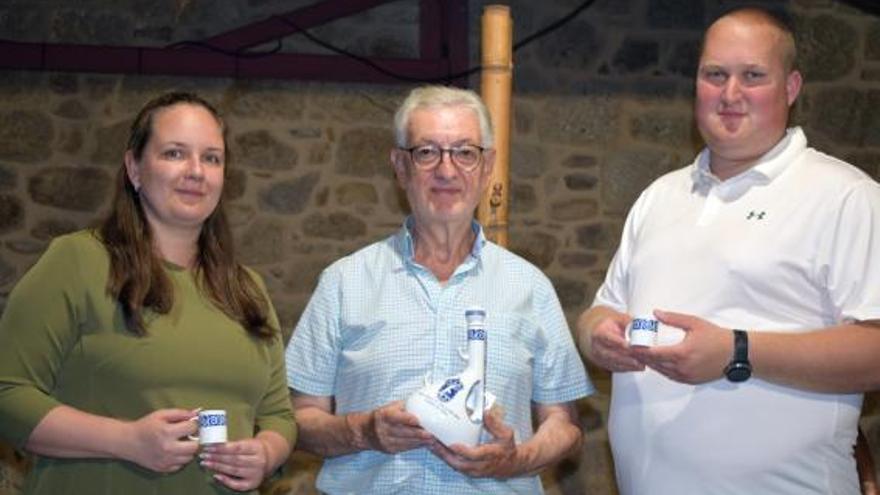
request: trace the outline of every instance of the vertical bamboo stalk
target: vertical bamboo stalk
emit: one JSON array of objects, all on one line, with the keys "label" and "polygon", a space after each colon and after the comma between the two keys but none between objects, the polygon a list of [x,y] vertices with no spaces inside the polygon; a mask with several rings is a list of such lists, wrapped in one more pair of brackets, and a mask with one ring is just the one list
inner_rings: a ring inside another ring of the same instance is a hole
[{"label": "vertical bamboo stalk", "polygon": [[490,5],[485,7],[482,19],[482,57],[481,94],[490,113],[494,129],[494,145],[496,152],[494,169],[489,185],[480,203],[478,210],[478,220],[484,228],[488,239],[502,246],[508,245],[508,213],[510,193],[509,179],[511,98],[512,76],[512,21],[509,7],[505,5]]}]

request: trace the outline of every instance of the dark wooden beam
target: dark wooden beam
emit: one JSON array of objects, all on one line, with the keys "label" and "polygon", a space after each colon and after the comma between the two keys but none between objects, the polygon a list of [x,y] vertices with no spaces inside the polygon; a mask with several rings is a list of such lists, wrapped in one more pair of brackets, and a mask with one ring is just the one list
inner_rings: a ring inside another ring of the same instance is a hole
[{"label": "dark wooden beam", "polygon": [[[467,0],[420,0],[420,58],[395,58],[365,57],[361,60],[341,55],[318,55],[287,53],[276,53],[259,56],[234,56],[234,52],[294,33],[296,28],[276,19],[262,21],[201,41],[196,45],[179,44],[168,47],[107,46],[78,44],[17,42],[0,40],[0,69],[7,69],[212,77],[294,79],[380,83],[413,83],[420,79],[466,85],[468,81],[463,77],[450,79],[450,74],[460,73],[467,68],[469,58],[468,49]],[[315,5],[286,14],[300,16],[296,22],[298,27],[313,26],[333,19],[331,12],[338,6],[337,14],[347,15],[390,1],[386,0],[326,0]],[[257,26],[275,26],[263,33]],[[379,71],[363,61],[382,67]]]}]

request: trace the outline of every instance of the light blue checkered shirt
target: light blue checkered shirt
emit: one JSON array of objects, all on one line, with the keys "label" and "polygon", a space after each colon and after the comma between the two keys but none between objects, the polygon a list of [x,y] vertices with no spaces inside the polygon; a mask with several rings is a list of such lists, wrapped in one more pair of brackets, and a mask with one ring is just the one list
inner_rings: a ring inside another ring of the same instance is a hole
[{"label": "light blue checkered shirt", "polygon": [[[443,286],[430,271],[414,262],[409,218],[398,233],[341,259],[326,269],[296,328],[286,352],[289,386],[305,394],[335,397],[337,414],[370,410],[406,398],[422,386],[426,375],[433,381],[462,372],[465,363],[457,351],[466,347],[465,308],[478,304],[487,310],[487,388],[505,410],[505,422],[514,428],[519,443],[532,437],[531,402],[551,404],[575,400],[594,392],[577,353],[554,289],[545,275],[530,263],[486,240],[478,224],[472,224],[478,236],[470,255]],[[502,480],[470,478],[456,471],[425,448],[391,455],[372,450],[327,459],[316,482],[319,490],[332,494],[382,494],[543,493],[538,476]]]}]

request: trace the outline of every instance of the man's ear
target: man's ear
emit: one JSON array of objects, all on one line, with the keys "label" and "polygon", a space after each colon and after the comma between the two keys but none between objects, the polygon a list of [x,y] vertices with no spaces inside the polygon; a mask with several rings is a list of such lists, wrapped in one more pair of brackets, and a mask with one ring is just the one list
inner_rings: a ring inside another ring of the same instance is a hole
[{"label": "man's ear", "polygon": [[793,105],[799,94],[803,81],[801,73],[796,70],[792,70],[786,78],[786,93],[788,106]]},{"label": "man's ear", "polygon": [[495,162],[496,156],[496,150],[493,148],[483,151],[483,158],[484,162],[483,165],[483,174],[491,176],[494,169]]},{"label": "man's ear", "polygon": [[397,148],[393,148],[390,152],[390,161],[392,165],[398,185],[404,190],[408,179],[408,172],[406,152]]},{"label": "man's ear", "polygon": [[496,156],[496,152],[494,148],[483,151],[483,163],[481,167],[481,177],[480,179],[482,183],[481,189],[481,195],[484,197],[492,181],[491,179],[494,168]]}]

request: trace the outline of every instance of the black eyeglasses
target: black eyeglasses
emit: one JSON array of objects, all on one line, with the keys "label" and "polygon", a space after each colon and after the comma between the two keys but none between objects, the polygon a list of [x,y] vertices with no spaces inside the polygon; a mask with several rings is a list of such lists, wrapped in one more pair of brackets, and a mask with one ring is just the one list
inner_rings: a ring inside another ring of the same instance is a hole
[{"label": "black eyeglasses", "polygon": [[448,153],[452,162],[460,169],[465,172],[472,172],[481,164],[485,148],[476,145],[468,144],[446,148],[435,145],[424,145],[407,148],[400,148],[401,150],[409,152],[414,165],[421,170],[428,171],[438,166],[442,159],[444,153]]}]

